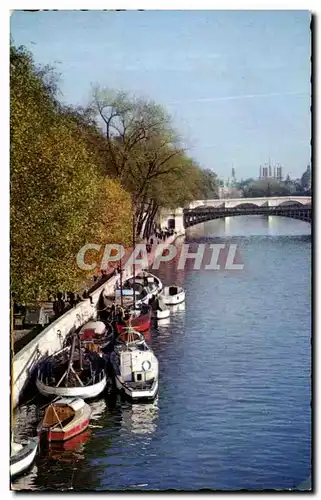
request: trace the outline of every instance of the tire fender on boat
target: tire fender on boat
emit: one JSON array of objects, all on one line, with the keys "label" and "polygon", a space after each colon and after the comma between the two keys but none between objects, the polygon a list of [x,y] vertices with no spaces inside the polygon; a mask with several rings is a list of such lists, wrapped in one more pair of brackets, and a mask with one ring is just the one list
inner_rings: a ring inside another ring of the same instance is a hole
[{"label": "tire fender on boat", "polygon": [[151,362],[149,360],[145,360],[142,364],[142,367],[143,371],[147,371],[150,370],[151,366]]}]

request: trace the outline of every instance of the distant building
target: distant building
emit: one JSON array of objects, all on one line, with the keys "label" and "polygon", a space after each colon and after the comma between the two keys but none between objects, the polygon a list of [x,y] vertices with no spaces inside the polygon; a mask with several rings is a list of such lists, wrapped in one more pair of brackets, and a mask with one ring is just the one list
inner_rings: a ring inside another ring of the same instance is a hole
[{"label": "distant building", "polygon": [[281,165],[280,167],[279,165],[276,169],[276,180],[281,181],[283,180],[282,169]]},{"label": "distant building", "polygon": [[268,172],[268,167],[264,166],[265,167],[260,166],[260,173],[259,178],[260,180],[264,180],[268,178],[269,177]]},{"label": "distant building", "polygon": [[279,165],[273,167],[273,176],[272,173],[272,167],[270,163],[267,165],[266,163],[264,166],[260,166],[259,180],[268,180],[268,179],[272,180],[282,181],[283,179],[282,167]]}]

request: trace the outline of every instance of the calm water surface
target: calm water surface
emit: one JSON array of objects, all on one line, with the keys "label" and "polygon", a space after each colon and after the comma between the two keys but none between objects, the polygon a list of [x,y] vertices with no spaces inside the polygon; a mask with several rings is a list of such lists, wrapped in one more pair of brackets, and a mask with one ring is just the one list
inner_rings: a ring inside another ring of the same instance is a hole
[{"label": "calm water surface", "polygon": [[[165,283],[180,282],[186,290],[186,305],[180,306],[152,332],[151,344],[160,362],[160,389],[158,399],[152,404],[131,404],[120,401],[99,400],[92,403],[94,414],[89,431],[63,448],[42,450],[30,472],[13,483],[13,489],[163,490],[168,489],[196,490],[206,488],[224,490],[253,489],[286,489],[296,487],[311,474],[311,330],[311,248],[310,225],[284,218],[239,217],[202,224],[190,229],[185,241],[195,248],[195,243],[236,243],[245,266],[242,271],[193,271],[190,266],[184,271],[176,271],[173,263],[164,265],[158,273]],[[16,417],[16,433],[21,438],[34,434],[39,417],[39,401],[19,408]]]}]

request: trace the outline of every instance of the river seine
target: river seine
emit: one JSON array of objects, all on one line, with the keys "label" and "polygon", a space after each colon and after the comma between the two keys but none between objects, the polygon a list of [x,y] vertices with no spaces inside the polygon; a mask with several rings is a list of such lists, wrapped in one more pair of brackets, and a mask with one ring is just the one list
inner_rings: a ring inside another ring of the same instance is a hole
[{"label": "river seine", "polygon": [[[30,472],[13,482],[12,489],[55,490],[198,490],[202,489],[233,490],[292,489],[298,486],[311,475],[311,231],[310,224],[285,218],[252,216],[207,222],[189,229],[184,242],[194,246],[198,243],[235,243],[244,266],[243,270],[194,270],[189,265],[182,271],[175,270],[175,262],[162,264],[158,273],[164,284],[181,283],[186,291],[186,303],[173,310],[169,321],[165,320],[153,329],[150,342],[160,363],[160,388],[157,400],[151,404],[132,404],[102,399],[91,403],[94,413],[89,430],[74,442],[48,451],[41,450]],[[34,401],[19,408],[16,417],[16,434],[19,439],[35,434],[38,415]]]}]

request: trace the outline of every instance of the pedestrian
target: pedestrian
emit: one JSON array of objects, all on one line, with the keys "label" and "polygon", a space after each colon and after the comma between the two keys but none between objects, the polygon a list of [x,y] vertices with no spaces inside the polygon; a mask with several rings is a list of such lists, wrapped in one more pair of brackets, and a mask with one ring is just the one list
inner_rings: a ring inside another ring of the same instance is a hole
[{"label": "pedestrian", "polygon": [[74,307],[76,305],[75,294],[73,292],[69,292],[69,303],[71,307]]},{"label": "pedestrian", "polygon": [[63,297],[63,294],[60,292],[58,292],[57,297],[57,299],[54,304],[54,311],[57,316],[59,316],[63,313],[65,308],[65,304],[62,297]]}]

